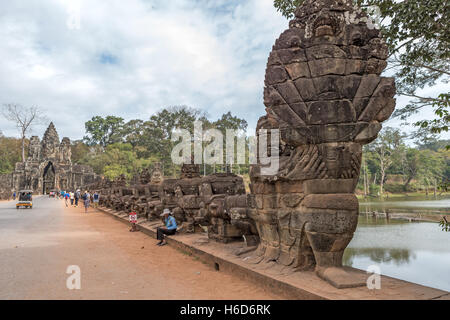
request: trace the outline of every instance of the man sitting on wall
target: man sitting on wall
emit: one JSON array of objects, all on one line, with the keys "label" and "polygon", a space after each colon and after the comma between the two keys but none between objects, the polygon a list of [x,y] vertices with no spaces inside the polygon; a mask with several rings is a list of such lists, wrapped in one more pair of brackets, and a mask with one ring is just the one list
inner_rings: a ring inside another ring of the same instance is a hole
[{"label": "man sitting on wall", "polygon": [[161,227],[157,227],[157,240],[161,240],[157,243],[157,245],[162,246],[166,244],[165,235],[172,235],[176,233],[177,228],[177,224],[175,219],[171,214],[170,210],[166,208],[161,215],[164,219],[165,228]]}]

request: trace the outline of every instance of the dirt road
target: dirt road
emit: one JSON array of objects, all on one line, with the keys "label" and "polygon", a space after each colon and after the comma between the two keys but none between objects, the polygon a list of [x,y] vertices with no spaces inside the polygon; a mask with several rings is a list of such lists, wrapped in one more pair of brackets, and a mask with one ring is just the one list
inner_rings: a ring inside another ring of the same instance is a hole
[{"label": "dirt road", "polygon": [[[130,233],[127,226],[100,212],[92,210],[86,215],[83,208],[65,208],[64,201],[42,197],[35,198],[33,209],[16,210],[13,202],[0,202],[0,299],[283,299],[249,282],[240,279],[235,276],[218,272],[190,256],[184,254],[169,246],[159,247],[155,245],[156,241],[141,233]],[[81,271],[81,290],[67,290],[66,281],[69,276],[66,271],[70,265],[79,266]]]}]

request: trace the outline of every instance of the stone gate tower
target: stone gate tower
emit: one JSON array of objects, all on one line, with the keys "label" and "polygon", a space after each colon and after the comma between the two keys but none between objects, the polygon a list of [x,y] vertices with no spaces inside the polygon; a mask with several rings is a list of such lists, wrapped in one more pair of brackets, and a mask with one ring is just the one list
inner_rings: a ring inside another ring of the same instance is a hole
[{"label": "stone gate tower", "polygon": [[60,141],[54,124],[51,122],[43,137],[41,142],[38,136],[31,136],[28,153],[28,157],[25,162],[20,162],[16,163],[15,170],[11,175],[10,179],[1,179],[4,181],[11,181],[9,186],[4,185],[0,186],[4,190],[8,192],[14,190],[27,189],[31,189],[37,194],[47,194],[52,190],[73,190],[80,186],[89,184],[95,182],[98,178],[90,166],[72,164],[71,157],[71,143],[69,138],[65,137]]}]

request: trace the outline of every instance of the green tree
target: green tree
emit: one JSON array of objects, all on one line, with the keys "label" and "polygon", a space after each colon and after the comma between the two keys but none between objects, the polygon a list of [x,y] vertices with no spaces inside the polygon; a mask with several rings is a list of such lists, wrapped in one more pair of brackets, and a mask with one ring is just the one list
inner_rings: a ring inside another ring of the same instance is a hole
[{"label": "green tree", "polygon": [[[235,130],[239,136],[245,135],[248,125],[247,121],[231,114],[231,112],[226,112],[228,113],[223,114],[219,119],[209,124],[207,127],[216,129],[222,132],[223,138],[223,145],[225,149],[226,146],[226,134],[227,130]],[[226,153],[224,149],[223,157],[223,164],[227,165],[226,157]],[[237,151],[237,144],[235,144],[234,153],[235,155]],[[240,164],[237,167],[239,174],[240,172]],[[233,171],[233,166],[229,166],[230,170]],[[214,165],[213,172],[216,172],[216,168]],[[222,166],[222,170],[224,170],[225,166]]]},{"label": "green tree", "polygon": [[402,174],[404,183],[403,187],[405,192],[406,192],[411,181],[416,178],[423,163],[421,162],[420,151],[414,148],[407,148],[402,154],[401,164],[402,170]]},{"label": "green tree", "polygon": [[146,149],[142,151],[141,155],[146,157],[153,156],[159,157],[163,163],[164,170],[166,175],[175,175],[179,168],[171,162],[171,153],[175,143],[170,140],[175,129],[180,128],[189,130],[192,134],[194,127],[194,122],[202,118],[206,118],[206,114],[200,110],[184,106],[173,106],[162,110],[150,117],[149,121],[146,121],[143,126],[143,132],[140,146]]},{"label": "green tree", "polygon": [[102,174],[106,177],[112,180],[123,174],[129,179],[141,171],[141,170],[149,165],[151,161],[150,159],[139,159],[133,149],[132,145],[128,143],[117,143],[108,145],[102,153],[97,154],[92,157],[91,162],[96,171]]},{"label": "green tree", "polygon": [[[8,174],[13,172],[15,168],[15,164],[21,161],[21,157],[22,157],[21,153],[22,143],[21,139],[12,138],[8,137],[4,137],[0,132],[0,174]],[[28,145],[28,140],[25,140],[25,145]]]},{"label": "green tree", "polygon": [[144,127],[144,121],[139,119],[134,119],[136,120],[131,120],[124,124],[121,130],[121,133],[125,142],[129,143],[134,147],[138,146],[140,142],[140,139],[143,133]]},{"label": "green tree", "polygon": [[412,136],[415,140],[415,144],[417,145],[419,150],[430,149],[434,151],[437,151],[444,148],[450,149],[450,141],[449,139],[445,140],[439,140],[439,135],[435,133],[430,133],[428,130],[421,128],[415,132]]},{"label": "green tree", "polygon": [[89,155],[90,151],[90,147],[81,140],[76,140],[71,142],[71,152],[72,158],[71,156],[72,163],[79,164],[84,164],[85,162],[86,157]]},{"label": "green tree", "polygon": [[420,170],[420,176],[425,185],[427,196],[431,186],[434,191],[434,196],[436,196],[438,188],[444,179],[445,169],[446,162],[445,161],[444,154],[432,151],[433,150],[422,150],[419,156],[422,163]]},{"label": "green tree", "polygon": [[248,124],[246,120],[237,117],[232,115],[231,112],[226,112],[228,113],[223,114],[220,119],[212,123],[212,126],[216,128],[222,132],[225,136],[227,129],[236,130],[243,132],[247,131]]},{"label": "green tree", "polygon": [[444,165],[443,172],[442,170],[443,174],[441,185],[441,190],[446,191],[448,190],[448,188],[450,181],[450,152],[447,148],[443,148],[436,151],[439,153],[443,160],[443,167]]},{"label": "green tree", "polygon": [[122,133],[124,123],[124,119],[120,117],[111,116],[107,116],[104,118],[100,116],[95,116],[90,120],[85,123],[85,127],[87,135],[84,137],[84,141],[89,145],[93,145],[98,144],[103,147],[106,147],[107,145],[119,142],[123,140]]},{"label": "green tree", "polygon": [[294,14],[297,7],[301,5],[304,1],[305,0],[274,0],[274,6],[277,10],[278,11],[282,13],[282,15],[288,19],[294,18]]},{"label": "green tree", "polygon": [[373,152],[377,161],[380,174],[380,184],[379,182],[380,190],[380,197],[384,196],[383,195],[384,189],[383,189],[388,169],[394,164],[392,163],[398,162],[400,158],[400,153],[404,146],[404,139],[405,135],[401,133],[398,129],[387,127],[385,127],[379,134],[377,139],[369,145],[369,150]]}]

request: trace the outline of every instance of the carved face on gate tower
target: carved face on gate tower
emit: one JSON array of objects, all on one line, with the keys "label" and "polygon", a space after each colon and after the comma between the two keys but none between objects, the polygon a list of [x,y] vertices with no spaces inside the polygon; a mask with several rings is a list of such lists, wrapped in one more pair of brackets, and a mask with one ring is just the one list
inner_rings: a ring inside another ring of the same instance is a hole
[{"label": "carved face on gate tower", "polygon": [[341,267],[343,251],[352,237],[357,224],[358,202],[353,194],[359,176],[362,145],[373,141],[381,128],[381,122],[389,118],[395,107],[395,86],[393,78],[384,78],[379,76],[386,66],[387,48],[379,32],[365,14],[353,6],[351,0],[306,0],[297,10],[288,30],[282,33],[276,41],[268,60],[265,83],[264,98],[267,114],[259,120],[257,129],[279,129],[281,142],[280,153],[280,168],[276,176],[263,176],[258,164],[251,169],[252,193],[255,198],[255,215],[261,240],[255,261],[272,260],[284,265],[299,268],[309,268],[315,266],[318,274],[338,286],[336,278],[330,268]]}]

